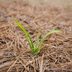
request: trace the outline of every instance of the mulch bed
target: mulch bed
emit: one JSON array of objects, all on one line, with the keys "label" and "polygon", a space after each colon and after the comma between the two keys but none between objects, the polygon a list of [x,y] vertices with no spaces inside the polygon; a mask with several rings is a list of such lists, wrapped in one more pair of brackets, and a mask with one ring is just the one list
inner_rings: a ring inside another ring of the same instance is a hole
[{"label": "mulch bed", "polygon": [[[0,72],[72,72],[72,8],[70,7],[71,8],[60,7],[46,6],[45,7],[43,6],[35,7],[37,6],[32,6],[26,3],[20,3],[16,1],[7,3],[0,3]],[[43,47],[41,51],[37,56],[33,56],[33,55],[30,50],[29,46],[25,38],[23,33],[20,30],[15,23],[14,18],[14,17],[18,19],[24,26],[29,32],[30,33],[33,40],[34,42],[36,38],[36,37],[40,32],[42,36],[43,35],[49,31],[54,28],[58,28],[63,32],[59,34],[58,35],[56,34],[51,35],[44,43]]]}]

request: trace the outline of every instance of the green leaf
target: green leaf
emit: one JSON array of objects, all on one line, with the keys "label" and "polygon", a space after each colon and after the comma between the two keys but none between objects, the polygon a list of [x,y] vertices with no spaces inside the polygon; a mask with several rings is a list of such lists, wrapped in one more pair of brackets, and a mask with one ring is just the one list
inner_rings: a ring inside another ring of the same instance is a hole
[{"label": "green leaf", "polygon": [[38,46],[42,38],[40,32],[37,36],[35,43],[34,41],[34,46],[38,48]]},{"label": "green leaf", "polygon": [[43,36],[40,42],[39,41],[38,47],[40,48],[46,38],[50,35],[54,33],[60,33],[61,31],[57,29],[54,29],[52,30],[45,35],[44,34],[44,38]]},{"label": "green leaf", "polygon": [[16,23],[18,27],[22,30],[25,35],[26,38],[28,42],[33,54],[36,55],[40,52],[41,46],[46,38],[50,35],[54,33],[58,33],[62,31],[59,31],[61,30],[55,29],[52,30],[42,37],[41,35],[38,35],[37,39],[33,44],[33,42],[31,38],[29,33],[17,19],[16,22]]},{"label": "green leaf", "polygon": [[33,53],[35,55],[36,55],[40,52],[40,48],[36,48],[38,47],[34,48]]},{"label": "green leaf", "polygon": [[16,23],[18,27],[22,30],[25,35],[26,38],[29,43],[29,45],[33,52],[34,49],[34,46],[32,40],[28,31],[26,31],[26,30],[21,23],[17,20],[16,19]]}]

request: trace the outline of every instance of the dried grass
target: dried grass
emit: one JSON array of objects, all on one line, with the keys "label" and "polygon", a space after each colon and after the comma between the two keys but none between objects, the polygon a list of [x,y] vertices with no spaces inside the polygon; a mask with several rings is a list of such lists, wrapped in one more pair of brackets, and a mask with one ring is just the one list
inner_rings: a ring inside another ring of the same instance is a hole
[{"label": "dried grass", "polygon": [[[24,6],[20,4],[16,3],[9,3],[11,4],[3,3],[5,4],[0,4],[0,18],[4,18],[3,21],[0,21],[0,72],[9,72],[14,70],[14,72],[45,72],[49,72],[51,71],[55,72],[59,71],[61,72],[72,71],[72,16],[71,18],[72,14],[70,12],[69,13],[65,7],[65,9],[63,8],[52,7],[50,6],[45,8],[38,7],[40,8],[29,6],[31,5]],[[43,34],[49,31],[53,28],[60,28],[63,32],[63,34],[58,35],[54,34],[48,39],[46,40],[42,49],[40,53],[35,57],[32,55],[27,42],[25,39],[23,34],[22,33],[17,27],[14,22],[12,18],[14,16],[22,22],[22,23],[31,34],[33,40],[35,40],[38,33],[42,33]],[[16,68],[16,70],[12,69],[15,68]],[[25,22],[26,20],[27,24]],[[1,14],[2,12],[2,16]]]}]

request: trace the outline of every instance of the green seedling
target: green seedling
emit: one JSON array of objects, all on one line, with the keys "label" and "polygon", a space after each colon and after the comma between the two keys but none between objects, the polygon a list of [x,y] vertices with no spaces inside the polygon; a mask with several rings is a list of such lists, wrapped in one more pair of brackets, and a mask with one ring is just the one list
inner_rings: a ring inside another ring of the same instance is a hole
[{"label": "green seedling", "polygon": [[34,42],[33,42],[31,37],[29,33],[21,23],[17,20],[16,19],[16,23],[18,27],[22,30],[25,35],[26,39],[28,42],[31,50],[34,55],[36,55],[40,52],[42,44],[43,44],[47,37],[54,33],[59,33],[61,31],[57,29],[54,29],[49,32],[42,37],[41,35],[38,36],[36,41]]}]

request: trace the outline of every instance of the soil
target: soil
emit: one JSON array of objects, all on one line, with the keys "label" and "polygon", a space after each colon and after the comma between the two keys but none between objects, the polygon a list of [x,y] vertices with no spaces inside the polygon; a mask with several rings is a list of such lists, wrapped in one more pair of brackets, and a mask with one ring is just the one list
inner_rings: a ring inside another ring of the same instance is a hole
[{"label": "soil", "polygon": [[[32,6],[24,2],[24,3],[16,1],[12,1],[14,2],[6,2],[0,3],[0,72],[72,72],[72,8],[71,6],[65,7],[55,7],[50,5],[48,6],[43,6],[35,7],[37,6]],[[61,30],[62,32],[58,34],[53,34],[45,40],[44,45],[43,45],[41,50],[39,54],[35,56],[32,54],[28,44],[25,38],[23,33],[21,31],[17,26],[14,18],[17,18],[29,32],[30,33],[33,40],[34,42],[36,39],[36,38],[38,35],[39,34],[43,35],[49,31],[54,28],[57,28]]]}]

